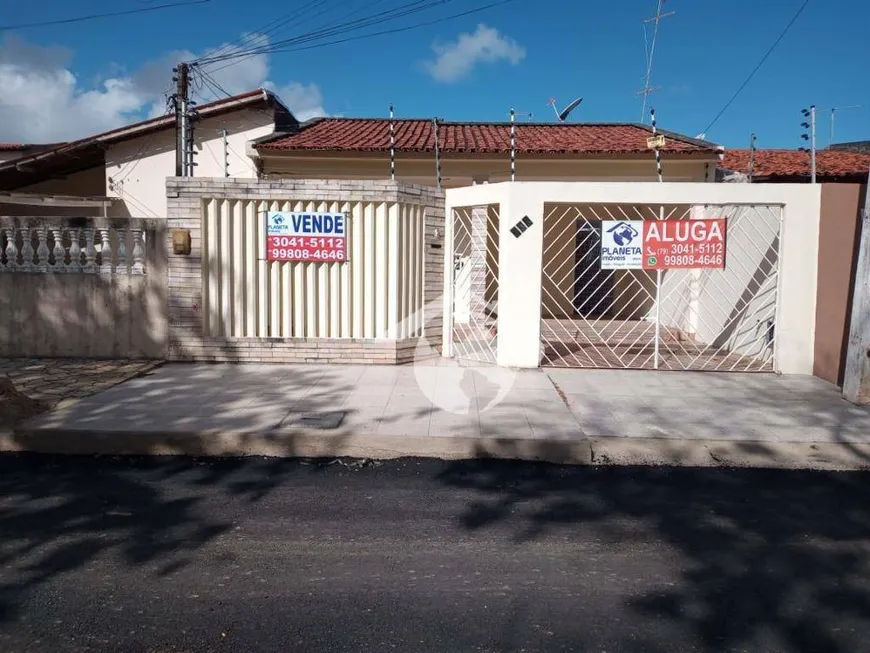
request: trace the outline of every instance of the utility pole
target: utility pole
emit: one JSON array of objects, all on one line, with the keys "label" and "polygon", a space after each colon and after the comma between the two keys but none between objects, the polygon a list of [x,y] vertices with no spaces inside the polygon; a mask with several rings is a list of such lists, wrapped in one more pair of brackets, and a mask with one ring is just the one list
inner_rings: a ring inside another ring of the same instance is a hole
[{"label": "utility pole", "polygon": [[[660,87],[650,86],[651,72],[658,34],[660,20],[675,14],[674,10],[662,14],[663,5],[666,0],[658,0],[657,4],[656,15],[650,18],[644,20],[645,53],[647,57],[647,66],[645,75],[644,88],[636,95],[641,95],[643,98],[641,122],[646,121],[646,109],[648,97],[651,93],[656,91]],[[654,28],[651,46],[647,49],[646,34],[646,25],[650,23],[654,23]]]},{"label": "utility pole", "polygon": [[440,121],[437,117],[433,119],[434,144],[436,168],[437,188],[439,192],[442,190],[442,169],[440,153],[439,134],[439,127]]},{"label": "utility pole", "polygon": [[187,176],[187,162],[186,158],[187,144],[187,111],[189,88],[189,65],[183,62],[173,69],[175,76],[173,80],[176,84],[176,93],[174,97],[174,102],[176,122],[176,176]]},{"label": "utility pole", "polygon": [[[842,393],[845,399],[855,404],[864,405],[870,403],[870,287],[866,282],[870,274],[870,185],[865,192],[865,204],[861,214],[861,225],[858,238],[858,255],[855,273],[855,282],[852,298],[850,331],[846,358]],[[870,183],[870,172],[868,172],[868,183]]]},{"label": "utility pole", "polygon": [[228,139],[228,133],[226,129],[222,129],[223,150],[224,164],[224,177],[228,179],[229,175]]},{"label": "utility pole", "polygon": [[750,136],[749,161],[748,172],[748,179],[749,183],[752,183],[754,172],[755,155],[756,147],[755,145],[756,141],[756,136],[753,132]]},{"label": "utility pole", "polygon": [[804,133],[801,136],[802,139],[810,142],[811,174],[811,183],[816,184],[816,109],[815,105],[811,105],[808,109],[802,109],[801,113],[805,118],[809,118],[809,122],[805,121],[801,123],[802,128],[810,130],[810,134]]}]

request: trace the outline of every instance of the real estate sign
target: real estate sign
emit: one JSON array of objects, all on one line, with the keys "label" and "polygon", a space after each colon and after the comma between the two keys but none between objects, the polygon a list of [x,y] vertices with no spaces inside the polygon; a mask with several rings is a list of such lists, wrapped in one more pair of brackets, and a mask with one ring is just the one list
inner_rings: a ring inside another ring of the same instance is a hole
[{"label": "real estate sign", "polygon": [[727,224],[725,219],[693,220],[601,221],[601,269],[607,270],[624,269],[643,269],[650,270],[673,269],[721,269],[725,267],[726,244],[726,230]]},{"label": "real estate sign", "polygon": [[294,262],[338,262],[347,261],[347,215],[343,213],[297,212],[283,212],[271,211],[266,213],[266,235],[267,261]]}]

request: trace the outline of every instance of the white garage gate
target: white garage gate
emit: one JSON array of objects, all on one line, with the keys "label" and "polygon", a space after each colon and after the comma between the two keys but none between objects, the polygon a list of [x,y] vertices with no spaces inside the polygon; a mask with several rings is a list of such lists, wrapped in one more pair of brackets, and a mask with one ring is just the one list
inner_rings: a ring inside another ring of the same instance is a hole
[{"label": "white garage gate", "polygon": [[[678,205],[662,206],[610,204],[544,205],[541,310],[541,365],[561,367],[737,371],[770,371],[774,369],[782,207],[773,205]],[[602,222],[683,221],[715,218],[726,219],[726,260],[724,269],[668,269],[660,273],[650,270],[613,270],[601,269]]]},{"label": "white garage gate", "polygon": [[[812,373],[820,191],[805,185],[616,182],[604,183],[507,182],[447,190],[444,353],[461,359],[517,367],[625,368],[629,369]],[[725,267],[704,269],[603,269],[601,264],[602,222],[624,222],[644,228],[658,222],[661,229],[686,233],[681,225],[700,219],[725,221]]]}]

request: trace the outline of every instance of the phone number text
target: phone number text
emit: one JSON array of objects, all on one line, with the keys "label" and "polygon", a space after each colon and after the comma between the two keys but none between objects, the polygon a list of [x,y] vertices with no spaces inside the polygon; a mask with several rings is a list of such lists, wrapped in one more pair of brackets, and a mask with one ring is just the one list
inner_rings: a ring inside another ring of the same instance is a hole
[{"label": "phone number text", "polygon": [[268,260],[273,261],[315,261],[338,262],[345,260],[345,252],[341,249],[315,249],[271,248],[268,253]]}]

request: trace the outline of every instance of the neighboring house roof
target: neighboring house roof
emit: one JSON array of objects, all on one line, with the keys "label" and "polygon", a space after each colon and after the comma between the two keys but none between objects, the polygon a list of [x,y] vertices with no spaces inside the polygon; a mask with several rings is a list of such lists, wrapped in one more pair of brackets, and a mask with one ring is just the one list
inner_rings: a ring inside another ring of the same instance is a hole
[{"label": "neighboring house roof", "polygon": [[[603,155],[650,154],[646,141],[653,133],[649,126],[635,123],[516,123],[516,151],[521,154],[552,155]],[[273,135],[256,141],[255,148],[264,153],[283,151],[385,152],[390,150],[390,119],[336,118],[319,118],[303,123],[295,132]],[[503,154],[510,151],[510,123],[441,122],[439,126],[438,141],[440,151],[445,154]],[[435,145],[433,121],[421,119],[394,120],[395,146],[398,152],[434,152]],[[661,152],[674,154],[714,156],[720,149],[716,144],[667,131],[658,130],[667,140]]]},{"label": "neighboring house roof", "polygon": [[[810,154],[799,150],[775,150],[757,149],[754,155],[753,181],[801,181],[811,179]],[[819,150],[816,154],[816,168],[817,180],[823,181],[862,182],[866,181],[870,164],[870,154],[829,150]],[[724,170],[745,174],[749,172],[750,149],[730,149],[725,152],[720,168]]]},{"label": "neighboring house roof", "polygon": [[25,144],[15,143],[8,143],[0,142],[0,151],[19,151],[26,150],[29,146]]},{"label": "neighboring house roof", "polygon": [[[49,149],[0,164],[0,189],[11,190],[40,181],[51,176],[68,174],[105,164],[104,153],[108,146],[175,127],[175,114],[169,114],[122,127],[82,139],[57,145]],[[261,88],[227,98],[199,105],[196,109],[200,120],[244,109],[260,107],[274,108],[276,112],[276,121],[283,128],[293,128],[297,123],[287,107],[271,92]]]},{"label": "neighboring house roof", "polygon": [[829,145],[828,150],[847,151],[866,153],[870,153],[870,141],[867,140],[863,141],[856,141],[852,142],[836,143]]}]

